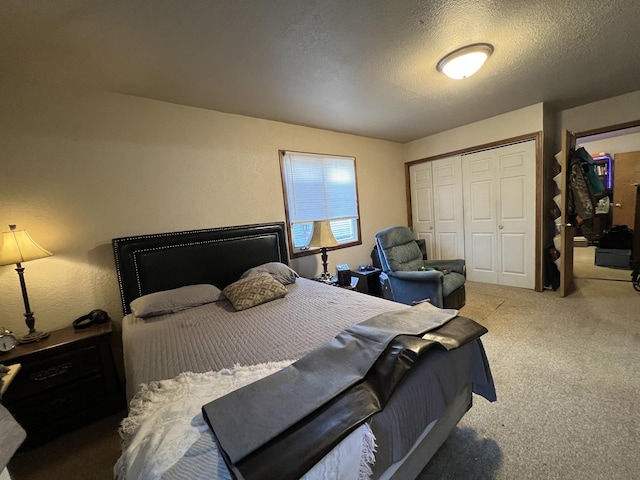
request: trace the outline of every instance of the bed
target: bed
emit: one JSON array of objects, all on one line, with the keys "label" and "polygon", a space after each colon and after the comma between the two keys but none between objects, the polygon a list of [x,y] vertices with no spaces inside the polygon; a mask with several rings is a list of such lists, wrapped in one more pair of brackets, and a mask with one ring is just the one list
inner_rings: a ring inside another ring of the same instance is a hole
[{"label": "bed", "polygon": [[[239,311],[225,296],[192,307],[144,318],[132,313],[131,304],[186,287],[209,285],[228,290],[249,271],[265,278],[264,266],[268,264],[284,275],[296,275],[287,265],[286,232],[283,222],[133,236],[112,240],[123,311],[122,330],[127,396],[131,400],[129,417],[122,422],[123,453],[114,470],[117,478],[161,478],[166,479],[233,478],[199,407],[206,405],[209,392],[221,387],[217,394],[227,399],[248,382],[285,370],[351,326],[375,317],[415,308],[303,278],[278,279],[287,291],[274,299]],[[383,409],[331,444],[331,451],[302,478],[312,478],[323,469],[336,467],[345,478],[414,478],[421,471],[471,405],[473,391],[495,401],[492,377],[480,337],[453,349],[432,348],[398,384]],[[173,391],[173,403],[153,399],[158,391]],[[358,474],[348,477],[346,464],[336,464],[336,458],[344,459]],[[184,423],[176,430],[163,430],[169,422],[178,423],[177,417]],[[163,412],[154,415],[148,413],[158,404],[163,404]]]}]

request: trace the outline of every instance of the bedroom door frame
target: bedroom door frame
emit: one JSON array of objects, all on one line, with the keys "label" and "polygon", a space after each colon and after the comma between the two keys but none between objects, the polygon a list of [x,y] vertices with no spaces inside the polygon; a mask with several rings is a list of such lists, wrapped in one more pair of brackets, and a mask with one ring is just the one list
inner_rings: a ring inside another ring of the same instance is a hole
[{"label": "bedroom door frame", "polygon": [[561,237],[560,244],[560,278],[559,293],[561,297],[565,297],[575,290],[573,273],[574,239],[576,227],[569,220],[569,197],[568,193],[570,189],[569,160],[569,154],[570,150],[575,148],[576,144],[576,136],[564,128],[562,131],[562,148],[560,154],[559,162],[561,170],[561,197],[560,208],[561,212],[559,229]]},{"label": "bedroom door frame", "polygon": [[[575,290],[573,280],[573,237],[575,234],[575,227],[571,226],[566,228],[574,228],[572,233],[565,231],[565,236],[560,238],[561,248],[565,253],[560,252],[560,296],[565,297]],[[565,146],[570,144],[573,141],[573,147],[581,138],[624,130],[631,128],[640,127],[640,119],[637,120],[600,127],[573,133],[573,140],[563,132],[562,139],[562,151],[565,152]],[[564,225],[568,225],[568,217],[561,217],[560,232],[562,236]],[[563,177],[562,180],[565,190],[569,185],[569,179]]]}]

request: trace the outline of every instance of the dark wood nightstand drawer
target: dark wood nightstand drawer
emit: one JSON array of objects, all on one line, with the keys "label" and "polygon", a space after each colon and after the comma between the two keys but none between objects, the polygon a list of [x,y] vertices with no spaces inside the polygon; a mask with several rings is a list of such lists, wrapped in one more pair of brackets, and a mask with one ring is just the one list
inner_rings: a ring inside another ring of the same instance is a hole
[{"label": "dark wood nightstand drawer", "polygon": [[112,324],[108,322],[77,331],[72,327],[51,331],[49,337],[37,342],[17,346],[14,350],[2,357],[3,364],[19,363],[21,368],[10,387],[2,397],[2,403],[15,417],[27,432],[27,438],[21,448],[28,448],[39,445],[65,432],[117,411],[126,405],[121,382],[117,375],[112,346]]},{"label": "dark wood nightstand drawer", "polygon": [[21,372],[12,385],[12,389],[7,392],[5,401],[12,403],[25,397],[39,394],[44,391],[64,384],[94,373],[101,371],[100,359],[98,349],[94,345],[48,357],[42,360],[24,364]]},{"label": "dark wood nightstand drawer", "polygon": [[21,425],[28,431],[33,428],[52,423],[60,420],[69,418],[84,411],[94,409],[104,401],[106,394],[104,380],[101,375],[95,375],[77,382],[59,387],[29,398],[16,404],[13,409],[14,416]]}]

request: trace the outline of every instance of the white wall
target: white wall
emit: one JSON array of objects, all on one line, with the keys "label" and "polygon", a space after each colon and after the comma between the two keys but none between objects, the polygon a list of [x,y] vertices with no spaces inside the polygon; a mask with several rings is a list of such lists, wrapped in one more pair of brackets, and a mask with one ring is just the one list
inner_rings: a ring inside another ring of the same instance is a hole
[{"label": "white wall", "polygon": [[543,104],[539,103],[507,113],[426,137],[407,144],[406,161],[417,160],[472,147],[536,132],[543,130]]},{"label": "white wall", "polygon": [[600,101],[561,111],[558,116],[559,120],[559,130],[564,129],[574,132],[580,132],[618,124],[640,120],[640,91],[614,97]]},{"label": "white wall", "polygon": [[[56,255],[24,264],[30,299],[39,330],[50,330],[70,325],[73,319],[97,307],[108,311],[112,318],[122,317],[110,239],[129,235],[285,220],[278,149],[356,156],[363,245],[329,252],[330,270],[338,263],[359,264],[368,262],[375,232],[392,224],[406,224],[403,160],[404,146],[395,143],[187,107],[128,96],[90,91],[73,91],[22,84],[3,78],[0,82],[0,228],[5,231],[11,222],[29,231],[33,238]],[[20,334],[26,333],[20,289],[16,272],[9,266],[0,267],[0,324]],[[304,276],[314,276],[322,270],[318,254],[290,262]]]},{"label": "white wall", "polygon": [[[548,135],[548,111],[538,104],[427,137],[404,145],[326,131],[210,111],[127,96],[83,90],[74,91],[16,83],[4,76],[0,81],[0,167],[0,226],[4,231],[11,222],[28,230],[42,246],[54,252],[55,256],[25,264],[25,275],[38,328],[48,330],[68,326],[73,319],[97,307],[107,310],[115,319],[121,316],[110,239],[135,234],[285,220],[277,149],[286,149],[356,156],[363,245],[329,252],[330,269],[337,263],[368,263],[375,232],[390,225],[406,225],[404,163],[542,130]],[[557,139],[561,128],[581,131],[640,119],[640,92],[624,95],[558,113]],[[0,267],[0,324],[23,334],[25,329],[19,283],[13,267]],[[322,269],[317,255],[290,262],[304,276],[314,276]]]},{"label": "white wall", "polygon": [[607,153],[613,155],[620,153],[640,151],[640,133],[634,133],[632,134],[623,135],[587,142],[578,140],[578,144],[584,147],[592,156],[598,153]]}]

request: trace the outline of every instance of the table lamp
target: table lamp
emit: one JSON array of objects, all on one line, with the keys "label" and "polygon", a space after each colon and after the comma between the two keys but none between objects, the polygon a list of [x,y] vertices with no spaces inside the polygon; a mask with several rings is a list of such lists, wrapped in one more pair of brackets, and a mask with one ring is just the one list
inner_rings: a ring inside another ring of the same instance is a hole
[{"label": "table lamp", "polygon": [[329,220],[323,220],[319,221],[314,221],[313,228],[313,234],[308,247],[315,248],[321,248],[321,256],[323,264],[323,272],[320,277],[323,280],[327,281],[331,280],[332,275],[328,271],[328,261],[327,248],[337,246],[339,245],[333,234]]},{"label": "table lamp", "polygon": [[10,231],[3,231],[0,246],[0,265],[5,265],[16,264],[16,270],[19,276],[25,309],[25,321],[30,333],[17,339],[21,343],[27,343],[36,342],[44,338],[48,337],[48,333],[36,331],[34,314],[30,309],[27,291],[24,276],[24,268],[21,263],[43,258],[53,254],[39,246],[30,236],[25,230],[16,230],[16,225],[9,225]]}]

